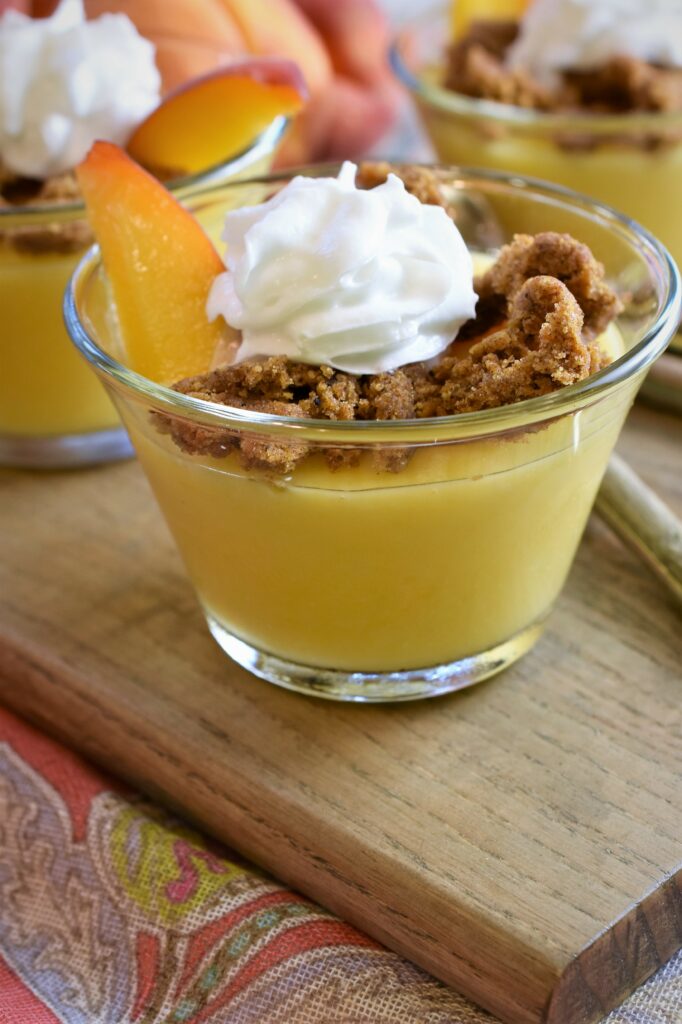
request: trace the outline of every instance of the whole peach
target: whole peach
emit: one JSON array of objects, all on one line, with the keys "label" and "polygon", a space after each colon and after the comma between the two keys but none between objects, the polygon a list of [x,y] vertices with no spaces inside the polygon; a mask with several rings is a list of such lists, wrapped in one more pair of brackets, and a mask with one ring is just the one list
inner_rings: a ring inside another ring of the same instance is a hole
[{"label": "whole peach", "polygon": [[[280,164],[358,156],[380,138],[393,122],[400,97],[386,63],[387,26],[375,0],[146,0],[84,0],[88,18],[107,12],[127,13],[140,32],[156,44],[158,62],[166,91],[233,58],[248,54],[286,57],[299,63],[312,97],[288,136],[279,159]],[[26,10],[38,17],[51,13],[57,0],[0,0],[0,10],[10,7]]]}]

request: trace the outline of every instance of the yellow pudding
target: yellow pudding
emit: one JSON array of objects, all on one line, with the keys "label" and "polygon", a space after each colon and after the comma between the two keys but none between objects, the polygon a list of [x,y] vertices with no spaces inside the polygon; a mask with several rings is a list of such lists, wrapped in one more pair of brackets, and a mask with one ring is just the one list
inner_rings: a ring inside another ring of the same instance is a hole
[{"label": "yellow pudding", "polygon": [[71,345],[60,314],[63,293],[82,253],[22,253],[7,245],[0,249],[0,299],[5,325],[3,332],[0,380],[0,434],[15,436],[49,436],[97,431],[116,427],[118,417],[102,385],[78,356]]},{"label": "yellow pudding", "polygon": [[[283,660],[340,671],[402,672],[456,662],[529,633],[546,618],[564,582],[609,457],[635,390],[628,388],[587,410],[505,436],[431,445],[413,451],[407,466],[398,473],[377,471],[369,451],[353,466],[330,471],[320,449],[283,477],[243,469],[236,454],[221,458],[185,455],[145,417],[124,406],[124,420],[207,615],[225,633]],[[608,361],[622,356],[625,343],[612,323],[598,342]],[[477,253],[473,260],[479,275],[493,262],[491,255]]]},{"label": "yellow pudding", "polygon": [[367,672],[400,672],[451,663],[494,648],[545,620],[563,584],[632,394],[631,389],[593,409],[580,424],[572,415],[514,437],[446,445],[416,452],[406,469],[397,474],[375,472],[368,454],[359,466],[331,473],[320,457],[312,457],[285,480],[271,481],[242,470],[234,456],[224,460],[183,456],[170,440],[154,433],[129,410],[122,410],[134,444],[207,614],[231,635],[284,660],[327,669]]}]

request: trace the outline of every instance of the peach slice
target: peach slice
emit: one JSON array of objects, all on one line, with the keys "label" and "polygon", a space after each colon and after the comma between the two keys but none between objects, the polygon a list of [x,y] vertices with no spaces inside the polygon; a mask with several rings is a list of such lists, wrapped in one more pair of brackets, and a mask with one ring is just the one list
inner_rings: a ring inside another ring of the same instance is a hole
[{"label": "peach slice", "polygon": [[293,115],[303,107],[306,91],[300,70],[290,61],[258,59],[233,63],[192,81],[171,93],[137,128],[128,143],[127,150],[134,159],[166,177],[200,172],[240,153],[279,115]]},{"label": "peach slice", "polygon": [[517,20],[521,18],[529,4],[529,0],[453,0],[452,13],[453,38],[457,40],[466,34],[472,22],[479,20],[497,19],[506,20]]},{"label": "peach slice", "polygon": [[165,385],[207,370],[224,332],[219,324],[208,322],[205,309],[208,292],[214,277],[224,270],[224,265],[206,234],[191,214],[157,181],[116,145],[97,141],[76,171],[92,228],[100,247],[116,305],[127,364],[139,374]]}]

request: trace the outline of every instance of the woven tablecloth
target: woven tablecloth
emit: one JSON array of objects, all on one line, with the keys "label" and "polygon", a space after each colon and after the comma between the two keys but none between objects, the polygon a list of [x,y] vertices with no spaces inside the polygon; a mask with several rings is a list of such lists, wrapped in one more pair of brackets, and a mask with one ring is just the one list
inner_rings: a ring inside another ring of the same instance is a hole
[{"label": "woven tablecloth", "polygon": [[[126,790],[68,750],[0,708],[0,1024],[358,1024],[494,1024],[494,1019],[408,962],[213,843],[140,796]],[[607,1019],[608,1024],[679,1024],[682,1019],[682,955],[677,956]]]}]

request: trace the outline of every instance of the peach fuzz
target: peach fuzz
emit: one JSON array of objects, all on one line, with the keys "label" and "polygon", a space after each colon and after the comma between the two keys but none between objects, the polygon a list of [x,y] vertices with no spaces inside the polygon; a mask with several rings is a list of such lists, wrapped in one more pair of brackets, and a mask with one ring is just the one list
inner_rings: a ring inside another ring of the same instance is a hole
[{"label": "peach fuzz", "polygon": [[131,19],[140,33],[153,42],[156,48],[157,65],[161,71],[164,93],[172,90],[192,78],[206,73],[238,54],[244,53],[246,49],[242,33],[221,0],[97,0],[84,0],[88,18],[94,19],[107,12],[124,13]]},{"label": "peach fuzz", "polygon": [[[281,166],[357,155],[376,142],[395,120],[400,95],[385,60],[387,25],[378,8],[359,0],[228,0],[85,0],[86,13],[92,18],[107,12],[124,12],[155,45],[165,93],[228,62],[249,55],[271,55],[294,60],[301,68],[312,98],[288,132],[277,161]],[[35,16],[49,14],[57,0],[24,0],[23,8]]]},{"label": "peach fuzz", "polygon": [[343,158],[366,151],[394,122],[396,109],[402,101],[402,93],[386,59],[390,40],[388,24],[379,7],[362,0],[345,0],[341,3],[331,3],[326,0],[297,0],[298,6],[315,24],[326,44],[336,73],[332,82],[312,102],[287,136],[281,151],[282,163],[299,164],[311,158]]},{"label": "peach fuzz", "polygon": [[331,62],[320,36],[289,0],[140,0],[85,0],[86,15],[92,19],[106,12],[126,13],[141,33],[157,46],[157,59],[164,81],[164,89],[171,89],[189,78],[215,68],[217,63],[249,54],[286,58],[298,62],[311,93],[325,88],[332,79]]},{"label": "peach fuzz", "polygon": [[149,379],[166,384],[205,371],[224,333],[219,325],[209,323],[205,310],[208,291],[215,276],[225,268],[210,240],[193,216],[156,180],[116,145],[98,141],[76,171],[93,230],[99,243],[117,311],[127,366]]},{"label": "peach fuzz", "polygon": [[140,163],[165,177],[201,172],[242,151],[278,116],[296,114],[305,102],[306,91],[303,78],[297,66],[291,62],[273,59],[255,59],[233,63],[192,81],[172,92],[134,132],[127,146],[128,153]]},{"label": "peach fuzz", "polygon": [[239,26],[246,41],[248,50],[255,55],[283,57],[295,61],[301,68],[310,91],[313,96],[329,84],[333,72],[331,60],[318,32],[290,0],[221,0]]}]

